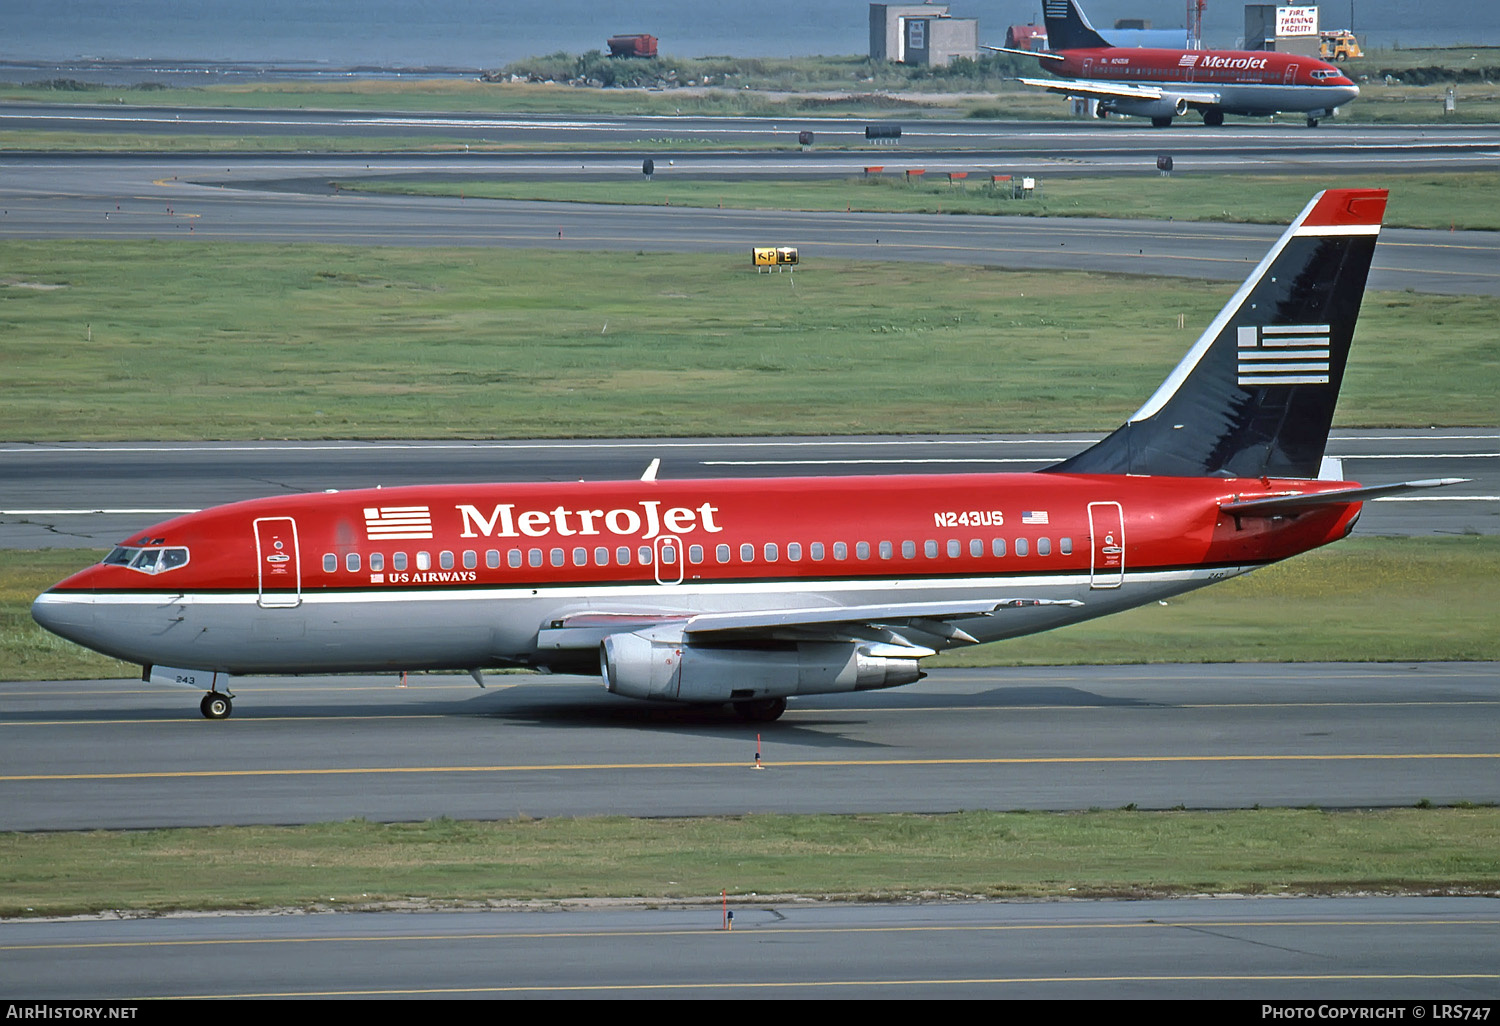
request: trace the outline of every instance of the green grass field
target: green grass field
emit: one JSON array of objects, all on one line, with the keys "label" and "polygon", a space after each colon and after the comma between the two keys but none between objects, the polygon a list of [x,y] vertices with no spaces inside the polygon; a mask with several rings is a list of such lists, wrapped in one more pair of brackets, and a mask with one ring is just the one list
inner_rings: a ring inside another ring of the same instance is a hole
[{"label": "green grass field", "polygon": [[1010,183],[993,184],[990,175],[1005,173],[1005,168],[974,169],[968,178],[950,183],[943,174],[926,175],[914,183],[901,173],[792,181],[674,179],[669,170],[649,182],[639,175],[614,181],[552,179],[522,182],[508,177],[462,181],[354,180],[340,183],[344,189],[382,193],[499,199],[760,209],[1173,219],[1187,221],[1289,223],[1316,192],[1325,188],[1374,187],[1390,189],[1391,196],[1384,223],[1388,227],[1500,231],[1500,173],[1256,175],[1254,189],[1242,189],[1243,175],[1181,174],[1165,177],[1143,164],[1140,173],[1124,182],[1118,177],[1072,176],[1060,166],[1058,177],[1041,177],[1042,189],[1028,199],[1012,199]]},{"label": "green grass field", "polygon": [[108,911],[159,912],[187,909],[358,908],[371,906],[597,898],[708,900],[727,890],[731,903],[774,901],[779,894],[839,900],[1131,897],[1207,894],[1492,893],[1500,888],[1500,812],[1492,807],[1341,812],[1266,810],[1219,813],[1113,811],[1070,814],[968,812],[937,816],[761,816],[640,820],[605,818],[379,824],[358,821],[314,826],[0,834],[0,916],[40,916]]},{"label": "green grass field", "polygon": [[[1436,539],[1355,538],[1178,598],[1038,635],[946,653],[928,664],[938,666],[1044,665],[1173,662],[1500,660],[1500,634],[1494,630],[1494,610],[1500,607],[1500,537],[1473,536]],[[29,604],[41,590],[102,557],[102,551],[62,550],[0,550],[0,680],[135,678],[140,668],[96,655],[42,630],[30,619]]]},{"label": "green grass field", "polygon": [[[1029,120],[1068,120],[1065,98],[1019,85],[1013,78],[1038,71],[1032,60],[999,56],[950,70],[904,67],[855,56],[792,59],[740,59],[666,60],[659,65],[678,68],[680,82],[710,80],[711,85],[692,88],[580,88],[557,84],[480,82],[464,78],[396,82],[390,79],[238,83],[196,88],[90,86],[79,83],[0,83],[0,99],[15,101],[189,107],[618,115],[742,115],[811,120],[824,116],[923,118],[961,116]],[[1338,120],[1356,123],[1493,123],[1500,115],[1500,93],[1493,70],[1500,60],[1493,48],[1462,48],[1447,50],[1376,51],[1345,68],[1362,87],[1359,99],[1343,108]],[[569,76],[575,57],[554,55],[517,63],[513,71]],[[1450,83],[1457,89],[1456,112],[1444,114],[1442,100]],[[52,146],[91,148],[87,140],[67,141],[59,137]],[[1229,126],[1262,123],[1266,120],[1230,118]],[[14,142],[0,132],[0,145],[16,149]],[[1300,123],[1301,116],[1289,115],[1282,119]],[[1196,114],[1182,120],[1196,125]]]},{"label": "green grass field", "polygon": [[[835,259],[810,260],[793,275],[757,275],[745,255],[567,253],[514,250],[220,244],[181,242],[0,242],[0,360],[7,374],[0,437],[15,440],[620,436],[1106,430],[1120,423],[1164,378],[1233,290],[1231,283]],[[1495,333],[1500,300],[1374,292],[1366,298],[1336,422],[1343,427],[1491,424],[1500,383]]]}]

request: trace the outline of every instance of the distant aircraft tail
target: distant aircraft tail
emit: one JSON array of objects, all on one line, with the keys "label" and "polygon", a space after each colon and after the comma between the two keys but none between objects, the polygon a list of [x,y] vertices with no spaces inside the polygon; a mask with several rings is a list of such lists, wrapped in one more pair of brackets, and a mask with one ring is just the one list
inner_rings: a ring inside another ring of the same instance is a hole
[{"label": "distant aircraft tail", "polygon": [[1049,48],[1054,51],[1091,48],[1107,48],[1113,45],[1098,34],[1074,0],[1043,0],[1043,17],[1047,32]]},{"label": "distant aircraft tail", "polygon": [[1071,473],[1304,478],[1317,478],[1387,198],[1387,190],[1343,189],[1318,193],[1294,221],[1152,397],[1127,422],[1097,444],[1047,471]]}]

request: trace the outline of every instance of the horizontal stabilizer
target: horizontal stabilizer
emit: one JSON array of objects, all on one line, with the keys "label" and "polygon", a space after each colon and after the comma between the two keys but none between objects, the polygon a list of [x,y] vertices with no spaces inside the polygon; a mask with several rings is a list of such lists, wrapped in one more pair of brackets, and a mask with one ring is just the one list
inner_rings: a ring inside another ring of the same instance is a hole
[{"label": "horizontal stabilizer", "polygon": [[1402,492],[1446,486],[1465,482],[1470,479],[1450,478],[1446,479],[1428,479],[1388,485],[1363,487],[1311,493],[1293,493],[1222,503],[1219,509],[1236,516],[1276,516],[1324,506],[1360,502]]}]

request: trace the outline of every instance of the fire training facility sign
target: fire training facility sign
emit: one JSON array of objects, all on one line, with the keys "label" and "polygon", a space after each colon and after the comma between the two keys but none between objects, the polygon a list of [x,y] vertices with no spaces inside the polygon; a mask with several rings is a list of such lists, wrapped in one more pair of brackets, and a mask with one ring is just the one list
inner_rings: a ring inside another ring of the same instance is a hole
[{"label": "fire training facility sign", "polygon": [[754,247],[752,251],[754,266],[759,267],[795,265],[799,262],[798,250],[794,247]]},{"label": "fire training facility sign", "polygon": [[1318,7],[1314,6],[1276,7],[1276,37],[1318,36]]}]

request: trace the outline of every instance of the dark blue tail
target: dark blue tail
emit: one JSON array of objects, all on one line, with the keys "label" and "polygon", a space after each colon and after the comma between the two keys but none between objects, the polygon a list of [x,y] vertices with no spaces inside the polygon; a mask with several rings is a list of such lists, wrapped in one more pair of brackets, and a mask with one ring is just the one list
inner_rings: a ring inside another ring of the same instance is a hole
[{"label": "dark blue tail", "polygon": [[1318,476],[1387,196],[1386,190],[1348,189],[1320,192],[1289,227],[1158,390],[1130,420],[1094,446],[1047,470],[1054,472],[1149,475],[1314,478]]},{"label": "dark blue tail", "polygon": [[1113,46],[1096,32],[1074,0],[1043,0],[1043,15],[1048,37],[1048,47],[1054,51],[1091,48],[1108,48]]}]

